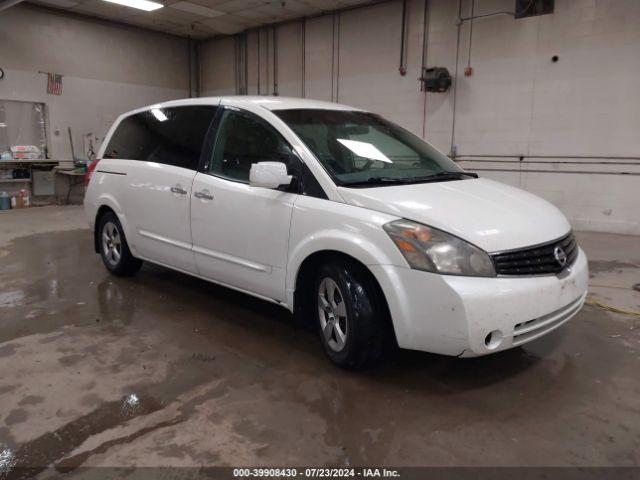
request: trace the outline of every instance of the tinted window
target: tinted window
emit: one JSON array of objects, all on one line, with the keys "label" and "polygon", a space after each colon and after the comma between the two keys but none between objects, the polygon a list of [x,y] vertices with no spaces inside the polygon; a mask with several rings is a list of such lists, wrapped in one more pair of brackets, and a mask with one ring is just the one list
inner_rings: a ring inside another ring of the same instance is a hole
[{"label": "tinted window", "polygon": [[104,153],[104,158],[112,158],[138,160],[161,163],[195,170],[198,165],[204,139],[215,114],[217,106],[188,106],[186,107],[158,108],[132,115],[126,118],[119,124]]},{"label": "tinted window", "polygon": [[209,169],[211,173],[233,180],[248,182],[251,165],[263,161],[277,161],[286,163],[289,171],[298,167],[298,159],[287,142],[271,125],[253,114],[231,110],[227,110],[224,114],[216,142],[213,158]]}]

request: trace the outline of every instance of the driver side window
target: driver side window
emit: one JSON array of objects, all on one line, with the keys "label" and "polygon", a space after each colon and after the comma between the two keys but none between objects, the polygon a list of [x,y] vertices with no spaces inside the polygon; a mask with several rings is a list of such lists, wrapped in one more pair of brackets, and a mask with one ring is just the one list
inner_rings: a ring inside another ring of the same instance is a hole
[{"label": "driver side window", "polygon": [[295,167],[296,156],[282,136],[271,126],[266,122],[258,117],[249,113],[231,110],[225,110],[215,145],[212,161],[209,169],[210,173],[230,180],[248,183],[251,165],[263,161],[276,161],[285,163],[289,171]]}]

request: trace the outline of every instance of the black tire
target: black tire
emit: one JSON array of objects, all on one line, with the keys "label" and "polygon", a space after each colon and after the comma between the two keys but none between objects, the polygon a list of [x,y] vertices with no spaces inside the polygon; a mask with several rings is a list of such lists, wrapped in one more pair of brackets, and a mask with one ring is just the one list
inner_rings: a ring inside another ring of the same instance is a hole
[{"label": "black tire", "polygon": [[[357,370],[367,368],[378,364],[391,344],[393,336],[387,307],[381,292],[371,275],[360,266],[352,262],[337,261],[322,265],[318,270],[314,284],[314,303],[310,306],[315,311],[314,316],[320,338],[326,353],[333,363],[345,369]],[[335,308],[326,307],[329,301],[326,288],[331,288],[331,281],[337,286],[340,299],[334,296]],[[332,320],[331,335],[325,334],[327,326]],[[340,332],[346,333],[346,338],[340,343]],[[345,321],[342,320],[342,313],[346,313]],[[324,291],[324,301],[320,298]],[[333,318],[328,310],[333,310]],[[344,308],[340,306],[343,301]]]},{"label": "black tire", "polygon": [[104,264],[108,271],[116,276],[131,276],[137,273],[142,266],[143,262],[132,255],[125,237],[124,232],[116,214],[112,212],[107,212],[99,218],[98,225],[96,232],[100,254]]}]

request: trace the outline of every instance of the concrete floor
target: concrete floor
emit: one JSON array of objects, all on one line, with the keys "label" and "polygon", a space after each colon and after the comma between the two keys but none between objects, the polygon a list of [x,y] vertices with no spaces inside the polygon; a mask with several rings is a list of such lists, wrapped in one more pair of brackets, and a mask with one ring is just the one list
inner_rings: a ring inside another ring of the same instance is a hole
[{"label": "concrete floor", "polygon": [[[313,334],[296,327],[286,310],[163,268],[146,265],[136,278],[121,279],[110,276],[93,250],[91,237],[79,207],[46,207],[0,214],[0,464],[32,467],[31,474],[53,468],[85,466],[284,465],[638,465],[640,461],[640,318],[611,313],[588,304],[568,325],[525,347],[483,358],[462,360],[415,352],[402,352],[377,370],[361,373],[344,372],[329,364]],[[640,280],[640,238],[580,232],[577,239],[590,256],[594,297],[613,305],[640,311],[640,294],[629,287]]]}]

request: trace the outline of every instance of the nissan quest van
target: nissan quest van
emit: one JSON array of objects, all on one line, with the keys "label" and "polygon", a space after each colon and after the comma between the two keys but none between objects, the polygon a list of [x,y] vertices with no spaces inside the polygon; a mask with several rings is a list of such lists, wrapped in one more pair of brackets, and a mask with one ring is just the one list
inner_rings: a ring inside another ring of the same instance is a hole
[{"label": "nissan quest van", "polygon": [[438,150],[406,130],[373,113],[338,104],[298,99],[247,96],[180,100],[150,106],[120,115],[110,130],[89,173],[84,207],[95,238],[95,247],[109,272],[119,276],[134,275],[145,260],[279,304],[316,328],[329,359],[343,368],[360,368],[377,361],[389,345],[459,357],[480,356],[522,345],[558,328],[579,311],[584,302],[588,284],[587,258],[576,242],[567,219],[557,208],[530,193],[466,172]]}]

